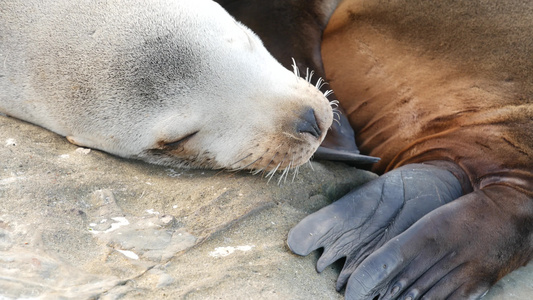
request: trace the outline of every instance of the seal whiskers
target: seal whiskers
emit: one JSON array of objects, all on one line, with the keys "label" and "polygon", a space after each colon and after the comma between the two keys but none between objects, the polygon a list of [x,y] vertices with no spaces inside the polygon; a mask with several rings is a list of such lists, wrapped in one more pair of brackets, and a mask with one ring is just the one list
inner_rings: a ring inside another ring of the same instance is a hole
[{"label": "seal whiskers", "polygon": [[[293,161],[291,158],[288,162],[288,163],[287,167],[283,169],[282,173],[278,181],[278,185],[280,185],[284,177],[286,181],[286,177],[291,167]],[[280,165],[284,163],[285,161],[285,160],[291,151],[290,147],[289,150],[285,155],[280,163]]]},{"label": "seal whiskers", "polygon": [[[339,109],[339,100],[330,100],[329,103],[332,108],[333,116],[333,121],[337,123],[340,127],[341,125],[340,121],[341,117],[341,112]],[[317,89],[321,91],[324,86],[329,84],[321,77],[319,77],[314,85]],[[304,79],[309,83],[312,84],[312,79],[314,74],[315,74],[314,70],[310,70],[309,68],[306,68],[306,75]],[[300,72],[298,67],[294,58],[292,58],[293,63],[292,65],[293,69],[293,73],[298,77],[300,77]],[[332,89],[323,91],[323,95],[327,98],[334,93]]]}]

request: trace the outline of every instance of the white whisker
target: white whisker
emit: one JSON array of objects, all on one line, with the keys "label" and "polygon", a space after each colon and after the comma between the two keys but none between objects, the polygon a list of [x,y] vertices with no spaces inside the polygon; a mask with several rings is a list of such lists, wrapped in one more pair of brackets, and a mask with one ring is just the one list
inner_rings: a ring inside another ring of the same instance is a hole
[{"label": "white whisker", "polygon": [[292,68],[293,66],[293,72],[298,78],[300,77],[300,73],[299,68],[298,68],[294,58],[291,58],[293,63]]},{"label": "white whisker", "polygon": [[286,173],[284,182],[286,182],[287,179],[291,169],[292,169],[294,163],[292,159],[291,158],[291,162],[290,160],[287,170],[286,168],[287,172]]},{"label": "white whisker", "polygon": [[281,164],[281,161],[274,169],[267,173],[266,177],[267,177],[268,179],[267,183],[271,182],[270,181],[273,177],[277,171]]},{"label": "white whisker", "polygon": [[[229,165],[229,167],[230,167],[237,164],[253,155],[251,152],[250,154],[249,154],[242,158]],[[249,164],[243,167],[236,168],[232,168],[232,170],[242,170],[242,169],[247,167],[251,164]],[[256,161],[252,162],[253,163]]]},{"label": "white whisker", "polygon": [[286,183],[286,174],[287,174],[291,164],[291,163],[290,161],[288,167],[284,169],[278,181],[278,185],[281,185],[281,182],[285,176],[285,179],[284,183]]},{"label": "white whisker", "polygon": [[[282,173],[281,177],[278,183],[278,185],[280,185],[282,180],[286,183],[286,179],[293,163],[293,160],[291,156],[291,159],[288,160],[288,164],[284,169]],[[290,146],[284,157],[281,163],[283,164],[286,160],[288,156],[292,149]]]},{"label": "white whisker", "polygon": [[333,90],[327,90],[323,93],[325,97],[327,97],[332,94],[333,94]]},{"label": "white whisker", "polygon": [[[269,152],[269,149],[268,149],[256,159],[248,164],[240,167],[234,168],[232,168],[232,171],[238,171],[246,169],[252,166],[263,159],[265,155]],[[229,166],[232,166],[248,158],[254,154],[252,153],[249,154],[243,158],[238,160]],[[250,171],[254,171],[253,168],[249,168],[252,170]]]},{"label": "white whisker", "polygon": [[[233,171],[238,171],[246,169],[252,166],[258,162],[258,161],[262,160],[263,157],[262,156],[257,159],[246,165],[238,168],[234,168]],[[254,169],[252,168],[251,168],[252,170],[251,171]]]},{"label": "white whisker", "polygon": [[255,176],[256,175],[264,171],[264,168],[260,168],[262,169],[252,170],[251,169],[250,173]]},{"label": "white whisker", "polygon": [[308,164],[312,170],[314,172],[315,172],[314,168],[310,159],[308,162]]},{"label": "white whisker", "polygon": [[[276,152],[269,162],[263,169],[265,172],[272,163],[276,157],[279,153],[280,152]],[[276,168],[273,170],[274,172],[279,168],[280,164],[278,164]],[[267,173],[266,177],[267,177],[272,173],[272,169],[271,171]],[[277,151],[281,146],[280,144],[275,150]],[[269,180],[270,182],[270,179]]]},{"label": "white whisker", "polygon": [[322,89],[325,85],[329,84],[321,77],[319,77],[315,86],[319,89]]},{"label": "white whisker", "polygon": [[[286,181],[290,172],[291,169],[294,163],[294,159],[292,156],[287,167],[285,170],[287,171],[285,172],[284,173],[285,177],[284,179],[284,183],[286,183]],[[291,149],[289,149],[289,153],[291,153]]]},{"label": "white whisker", "polygon": [[320,76],[319,79],[318,78],[316,85],[315,83],[315,87],[318,89],[322,89],[321,88],[323,85],[323,80]]},{"label": "white whisker", "polygon": [[331,100],[330,102],[330,106],[334,109],[338,108],[339,106],[339,101],[337,100]]},{"label": "white whisker", "polygon": [[310,83],[312,82],[312,79],[314,74],[314,70],[311,70],[308,74],[307,76],[306,74],[306,81]]},{"label": "white whisker", "polygon": [[[289,160],[289,164],[288,165],[283,171],[278,181],[278,185],[281,185],[281,182],[285,176],[286,179],[286,175],[290,169],[292,162],[292,160]],[[280,163],[281,164],[283,164],[284,163],[286,159],[288,154],[291,152],[291,148],[289,146],[289,149],[287,153],[285,155]],[[286,180],[285,181],[286,183]]]},{"label": "white whisker", "polygon": [[295,179],[299,172],[299,167],[301,166],[298,166],[294,168],[293,176],[292,181],[293,183]]}]

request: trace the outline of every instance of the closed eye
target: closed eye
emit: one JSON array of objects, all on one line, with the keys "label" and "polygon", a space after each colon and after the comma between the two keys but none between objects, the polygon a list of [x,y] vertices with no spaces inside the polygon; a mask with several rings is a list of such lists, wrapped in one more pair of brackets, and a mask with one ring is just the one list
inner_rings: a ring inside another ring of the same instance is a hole
[{"label": "closed eye", "polygon": [[200,131],[196,131],[176,141],[174,141],[169,143],[159,142],[162,144],[161,147],[161,148],[170,150],[179,148],[180,146],[191,138],[199,132]]}]

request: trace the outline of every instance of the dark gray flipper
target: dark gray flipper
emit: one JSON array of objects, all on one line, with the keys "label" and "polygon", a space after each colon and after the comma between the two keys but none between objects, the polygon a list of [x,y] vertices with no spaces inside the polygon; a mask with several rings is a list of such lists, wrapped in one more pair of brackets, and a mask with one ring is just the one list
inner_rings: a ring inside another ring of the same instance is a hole
[{"label": "dark gray flipper", "polygon": [[289,232],[288,245],[293,252],[300,255],[306,255],[319,248],[324,248],[324,252],[317,263],[317,269],[320,273],[326,267],[341,258],[346,256],[346,261],[337,283],[337,290],[342,288],[354,270],[370,255],[388,241],[404,231],[418,220],[431,211],[461,196],[462,190],[459,180],[448,170],[436,166],[421,164],[410,164],[392,171],[358,188],[332,204],[305,218]]},{"label": "dark gray flipper", "polygon": [[[277,60],[291,71],[294,58],[303,78],[309,72],[313,71],[314,75],[310,80],[311,84],[316,85],[319,78],[326,78],[321,56],[321,49],[322,33],[340,0],[239,0],[215,0],[234,17],[251,29],[260,37],[264,45]],[[378,162],[379,158],[361,155],[356,145],[354,133],[342,108],[338,107],[334,122],[321,146],[314,155],[314,159],[341,161],[353,164]],[[328,90],[328,85],[321,86],[322,93]],[[336,100],[335,95],[331,93],[327,99]]]},{"label": "dark gray flipper", "polygon": [[531,259],[533,248],[531,243],[533,224],[533,198],[525,193],[506,185],[495,184],[468,194],[429,213],[404,232],[389,241],[361,262],[351,275],[346,288],[346,299],[360,300],[365,299],[419,299],[423,297],[429,299],[480,299],[494,283],[509,272],[525,264]]},{"label": "dark gray flipper", "polygon": [[[346,299],[419,299],[423,296],[429,299],[478,299],[498,280],[509,272],[527,263],[533,255],[533,194],[530,189],[513,188],[508,182],[492,184],[462,196],[461,182],[445,168],[458,172],[456,166],[445,162],[431,162],[435,165],[411,164],[394,170],[350,193],[336,202],[307,217],[289,232],[288,245],[295,254],[306,255],[317,248],[325,248],[316,265],[319,272],[340,258],[346,257],[346,261],[337,282],[337,289],[341,289],[346,283]],[[465,183],[465,174],[457,174]]]}]

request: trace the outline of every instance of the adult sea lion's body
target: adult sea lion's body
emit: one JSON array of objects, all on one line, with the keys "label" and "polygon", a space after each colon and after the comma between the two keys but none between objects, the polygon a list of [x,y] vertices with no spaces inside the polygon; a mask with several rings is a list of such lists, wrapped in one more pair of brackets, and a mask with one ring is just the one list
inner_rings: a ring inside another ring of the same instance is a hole
[{"label": "adult sea lion's body", "polygon": [[533,256],[533,86],[533,7],[527,2],[442,1],[438,3],[423,1],[375,1],[345,0],[337,9],[324,33],[322,51],[326,74],[354,129],[362,153],[383,158],[371,168],[383,175],[303,220],[289,233],[288,244],[295,253],[305,255],[318,248],[325,248],[316,266],[319,271],[344,256],[347,260],[336,284],[339,289],[347,284],[346,299],[456,299],[480,297],[501,277],[528,262]]},{"label": "adult sea lion's body", "polygon": [[124,157],[139,158],[150,162],[169,165],[214,168],[271,170],[297,166],[307,161],[322,141],[332,121],[332,110],[323,94],[318,89],[281,66],[268,52],[254,33],[236,21],[217,4],[210,0],[192,1],[185,0],[131,1],[0,1],[0,112],[37,124],[67,137],[72,143],[102,150]]}]

